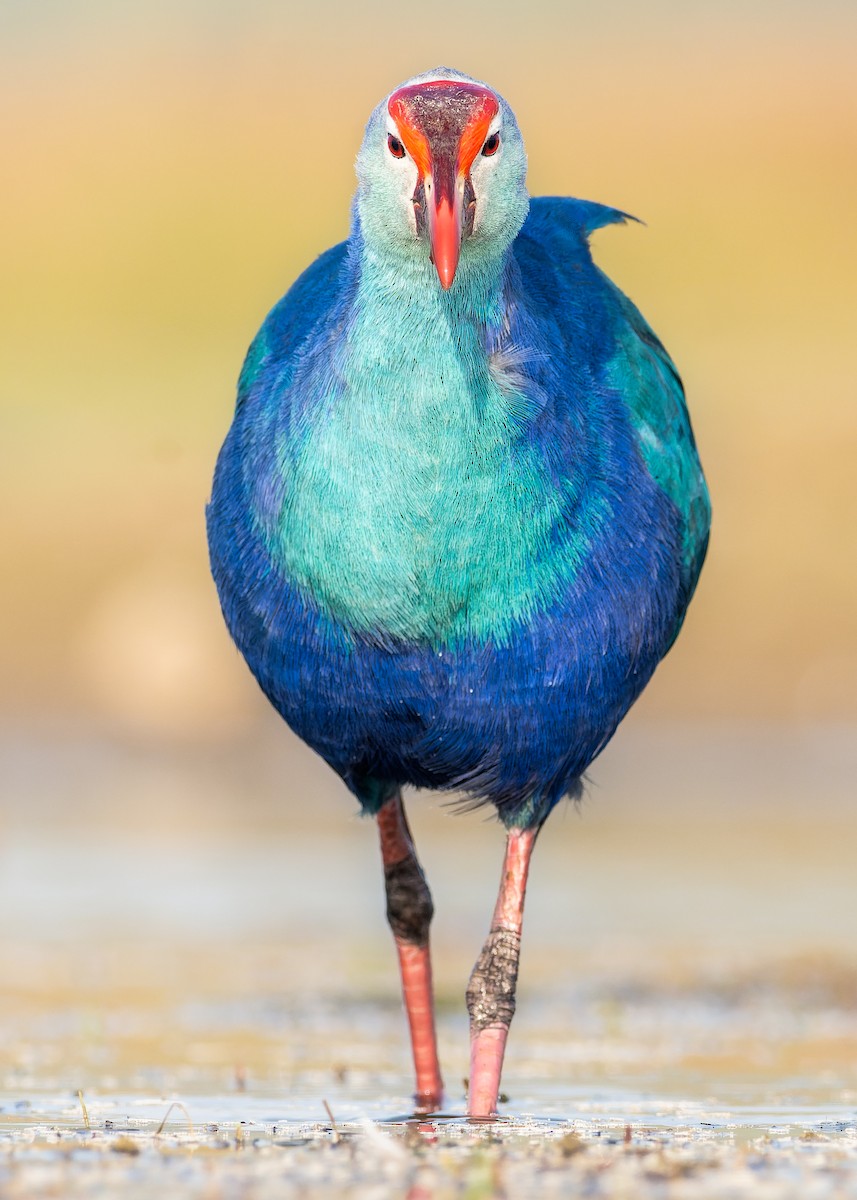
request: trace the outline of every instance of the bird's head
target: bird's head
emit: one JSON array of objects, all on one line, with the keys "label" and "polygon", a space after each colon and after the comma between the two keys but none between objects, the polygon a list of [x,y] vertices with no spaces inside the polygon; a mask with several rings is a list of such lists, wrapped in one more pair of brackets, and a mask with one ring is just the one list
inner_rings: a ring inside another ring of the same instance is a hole
[{"label": "bird's head", "polygon": [[453,285],[461,254],[473,260],[501,259],[526,218],[528,199],[525,185],[526,155],[514,115],[504,100],[488,86],[450,70],[442,68],[411,80],[396,89],[372,112],[357,162],[358,186],[357,205],[363,238],[379,253],[417,261],[431,258],[444,291]]}]

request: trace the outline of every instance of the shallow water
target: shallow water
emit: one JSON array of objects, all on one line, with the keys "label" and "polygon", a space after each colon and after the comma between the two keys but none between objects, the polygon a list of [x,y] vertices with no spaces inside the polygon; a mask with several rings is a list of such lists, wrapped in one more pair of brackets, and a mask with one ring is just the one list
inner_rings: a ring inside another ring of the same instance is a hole
[{"label": "shallow water", "polygon": [[[301,1195],[516,1196],[569,1193],[603,1196],[668,1195],[847,1195],[857,1193],[857,1011],[845,998],[854,994],[857,971],[836,960],[781,963],[778,971],[723,970],[716,983],[694,975],[687,961],[631,963],[621,978],[581,959],[577,964],[585,985],[526,989],[514,1030],[504,1083],[510,1093],[500,1122],[474,1125],[463,1118],[463,1082],[452,1073],[465,1061],[465,1016],[444,1004],[438,1024],[449,1093],[448,1112],[435,1120],[409,1120],[409,1074],[404,1025],[392,984],[361,993],[303,987],[301,976],[277,964],[277,947],[246,942],[170,953],[132,945],[56,947],[28,957],[28,983],[4,1005],[4,1069],[0,1094],[0,1187],[3,1195],[158,1195]],[[4,978],[11,978],[19,949],[4,947]]]},{"label": "shallow water", "polygon": [[409,808],[438,909],[434,930],[441,1054],[448,1090],[444,1118],[409,1120],[410,1065],[392,950],[384,923],[380,866],[372,824],[349,818],[348,800],[309,760],[284,768],[277,740],[221,752],[130,747],[75,735],[10,739],[2,755],[10,788],[0,831],[0,905],[5,916],[0,950],[0,1196],[339,1196],[477,1197],[530,1196],[857,1196],[857,931],[854,926],[854,743],[829,733],[808,741],[722,731],[715,750],[699,735],[643,732],[601,769],[583,814],[557,813],[537,849],[525,926],[521,991],[506,1064],[501,1122],[475,1125],[463,1119],[467,1040],[463,990],[492,906],[502,847],[502,833],[479,815],[455,818],[415,798]]}]

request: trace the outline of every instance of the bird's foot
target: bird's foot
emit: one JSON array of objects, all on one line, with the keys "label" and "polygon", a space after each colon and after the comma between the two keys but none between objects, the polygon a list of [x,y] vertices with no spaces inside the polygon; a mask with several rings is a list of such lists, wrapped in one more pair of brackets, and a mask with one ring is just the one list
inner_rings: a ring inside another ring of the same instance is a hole
[{"label": "bird's foot", "polygon": [[423,1117],[441,1111],[443,1100],[442,1088],[438,1090],[431,1092],[417,1092],[414,1097],[414,1116]]}]

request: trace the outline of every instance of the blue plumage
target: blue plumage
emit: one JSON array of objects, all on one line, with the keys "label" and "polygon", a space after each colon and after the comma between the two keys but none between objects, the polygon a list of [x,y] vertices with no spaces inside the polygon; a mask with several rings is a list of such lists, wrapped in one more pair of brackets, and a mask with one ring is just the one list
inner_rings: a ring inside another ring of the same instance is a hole
[{"label": "blue plumage", "polygon": [[[359,217],[349,242],[328,251],[306,271],[264,322],[242,371],[235,419],[218,461],[208,519],[212,566],[228,627],[265,693],[290,726],[340,774],[368,811],[376,811],[400,783],[465,790],[476,800],[491,801],[508,826],[538,825],[561,797],[578,791],[582,774],[606,743],[676,636],[702,564],[708,533],[708,504],[678,377],[664,349],[635,309],[592,263],[586,238],[596,227],[625,219],[615,210],[577,200],[537,199],[501,268],[502,313],[470,311],[497,394],[506,398],[505,484],[525,448],[527,471],[538,473],[537,503],[555,508],[531,569],[539,584],[516,594],[514,619],[483,612],[469,628],[466,579],[454,618],[417,636],[401,632],[404,618],[364,625],[339,606],[335,587],[315,591],[289,573],[288,556],[275,537],[295,477],[290,462],[311,450],[314,423],[328,422],[348,382],[350,345],[365,265]],[[450,313],[456,313],[454,296],[434,289]],[[467,577],[469,563],[457,563],[449,573]],[[377,381],[380,393],[391,383],[387,367]]]},{"label": "blue plumage", "polygon": [[292,728],[338,772],[379,824],[388,916],[397,949],[414,1056],[417,1112],[432,1112],[442,1104],[428,945],[433,903],[410,835],[400,793],[402,783],[465,791],[473,803],[491,802],[508,828],[501,884],[490,930],[466,989],[471,1038],[468,1113],[479,1118],[496,1114],[504,1049],[514,1007],[526,880],[538,830],[559,798],[578,793],[582,774],[613,733],[678,633],[706,552],[710,508],[678,376],[662,345],[636,309],[592,263],[587,238],[596,228],[626,219],[619,211],[576,200],[526,197],[526,155],[514,115],[496,91],[442,68],[397,88],[372,114],[357,161],[358,189],[350,239],[319,258],[268,316],[246,359],[233,423],[218,460],[207,518],[212,567],[228,627],[265,693]]}]

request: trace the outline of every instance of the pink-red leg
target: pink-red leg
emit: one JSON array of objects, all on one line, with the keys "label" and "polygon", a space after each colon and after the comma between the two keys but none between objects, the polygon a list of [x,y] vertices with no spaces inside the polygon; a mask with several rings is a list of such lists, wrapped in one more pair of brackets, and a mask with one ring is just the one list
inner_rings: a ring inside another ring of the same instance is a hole
[{"label": "pink-red leg", "polygon": [[409,1024],[416,1077],[416,1111],[427,1114],[441,1107],[443,1087],[437,1052],[429,939],[429,927],[433,914],[433,905],[429,889],[417,858],[400,795],[396,793],[380,810],[377,817],[385,875],[388,921],[393,932],[399,959],[403,994]]},{"label": "pink-red leg", "polygon": [[524,902],[531,853],[538,833],[537,829],[522,830],[513,828],[508,831],[503,873],[490,932],[472,973],[467,992],[467,1002],[470,1015],[471,1047],[468,1111],[470,1116],[486,1118],[496,1114],[504,1052],[510,1024],[514,1013]]}]

